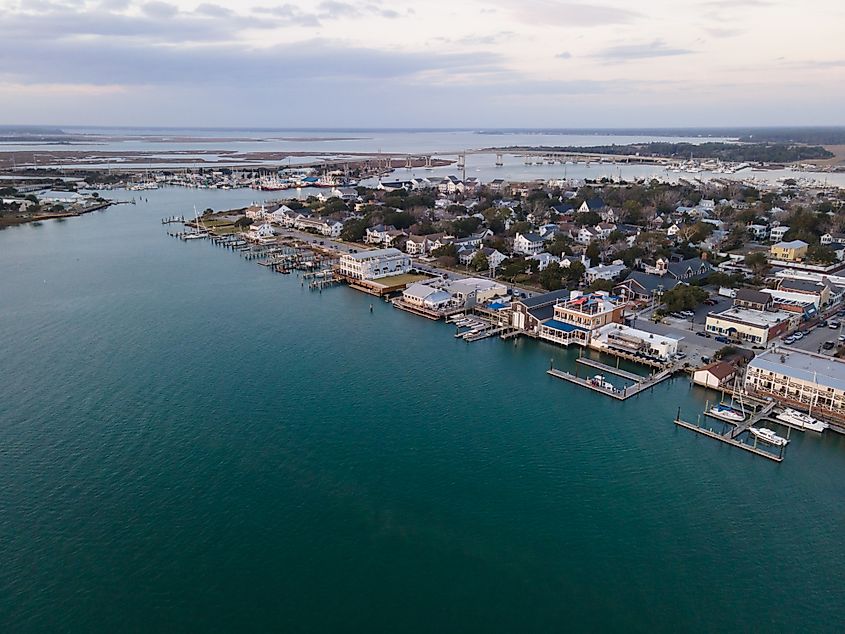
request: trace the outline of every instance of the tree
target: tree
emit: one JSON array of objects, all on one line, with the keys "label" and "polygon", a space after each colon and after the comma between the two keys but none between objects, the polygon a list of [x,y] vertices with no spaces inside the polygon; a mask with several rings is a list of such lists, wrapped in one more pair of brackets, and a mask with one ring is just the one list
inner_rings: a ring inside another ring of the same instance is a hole
[{"label": "tree", "polygon": [[571,263],[569,267],[566,270],[566,276],[568,281],[573,284],[579,283],[586,271],[584,264],[579,261],[576,261]]},{"label": "tree", "polygon": [[563,287],[562,276],[563,269],[557,262],[550,262],[544,270],[539,273],[539,282],[542,287],[547,290],[552,291],[561,289]]},{"label": "tree", "polygon": [[241,229],[248,227],[252,224],[252,220],[246,216],[242,216],[235,221],[234,224],[235,227]]},{"label": "tree", "polygon": [[470,217],[460,218],[452,222],[452,230],[455,236],[460,238],[468,236],[476,230],[481,225],[481,221],[478,217],[468,216]]},{"label": "tree", "polygon": [[517,276],[524,273],[528,270],[529,264],[524,258],[508,258],[502,262],[498,270],[501,276],[506,279],[513,279]]},{"label": "tree", "polygon": [[596,266],[599,262],[601,254],[601,250],[600,246],[597,241],[592,241],[586,248],[585,254],[590,261],[591,265]]},{"label": "tree", "polygon": [[568,238],[558,235],[546,247],[547,252],[557,257],[564,255],[571,255],[572,251],[569,245],[572,242]]},{"label": "tree", "polygon": [[364,237],[368,224],[367,219],[349,219],[344,225],[341,234],[341,238],[347,241],[360,242]]},{"label": "tree", "polygon": [[588,289],[591,291],[612,291],[615,285],[613,280],[600,279],[596,279],[589,285]]},{"label": "tree", "polygon": [[478,271],[482,271],[486,270],[490,268],[488,257],[479,249],[474,255],[471,261],[471,265],[474,269]]},{"label": "tree", "polygon": [[668,312],[673,312],[693,309],[709,297],[709,293],[705,290],[696,286],[688,286],[684,284],[680,284],[663,294],[662,300],[665,305]]},{"label": "tree", "polygon": [[756,251],[745,256],[744,262],[752,271],[757,276],[762,275],[769,266],[768,258],[764,252],[760,251]]},{"label": "tree", "polygon": [[807,255],[808,259],[813,262],[824,263],[833,263],[839,261],[835,251],[829,245],[814,245],[808,248]]}]

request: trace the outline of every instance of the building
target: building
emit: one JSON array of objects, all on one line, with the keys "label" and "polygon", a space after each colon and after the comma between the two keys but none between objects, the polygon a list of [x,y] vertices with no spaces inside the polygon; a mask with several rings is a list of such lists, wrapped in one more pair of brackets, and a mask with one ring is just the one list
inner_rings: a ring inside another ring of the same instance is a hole
[{"label": "building", "polygon": [[730,383],[735,378],[737,371],[736,365],[723,361],[716,361],[695,371],[693,375],[693,383],[714,389],[719,389]]},{"label": "building", "polygon": [[394,248],[385,248],[341,255],[338,270],[340,274],[352,279],[373,280],[383,277],[407,273],[411,268],[411,260],[409,256]]},{"label": "building", "polygon": [[789,231],[790,227],[783,225],[780,225],[771,227],[769,233],[769,237],[770,241],[777,243],[783,241],[785,234]]},{"label": "building", "polygon": [[585,279],[587,283],[592,283],[598,280],[603,280],[610,281],[619,277],[626,268],[624,264],[620,262],[607,265],[600,265],[588,268],[585,273]]},{"label": "building", "polygon": [[539,328],[540,338],[565,345],[572,343],[585,346],[590,344],[592,333],[609,324],[616,323],[621,324],[624,320],[624,303],[605,292],[597,292],[584,295],[574,290],[569,300],[555,305],[552,319],[541,324]]},{"label": "building", "polygon": [[448,285],[446,289],[457,303],[461,305],[470,306],[477,304],[485,303],[497,297],[502,297],[508,294],[507,287],[504,285],[488,279],[480,278],[464,278],[453,282]]},{"label": "building", "polygon": [[340,237],[343,226],[339,221],[314,217],[299,215],[296,219],[293,226],[297,229],[306,231],[315,232],[327,237],[336,238]]},{"label": "building", "polygon": [[750,224],[746,227],[751,236],[756,240],[761,241],[767,238],[769,229],[767,225],[755,224]]},{"label": "building", "polygon": [[410,285],[403,291],[402,296],[403,301],[408,304],[416,307],[434,311],[442,310],[449,307],[452,302],[452,296],[446,291],[427,284],[419,283],[415,283]]},{"label": "building", "polygon": [[777,348],[760,354],[749,363],[744,382],[744,389],[754,395],[765,397],[771,396],[782,403],[809,410],[812,415],[822,415],[841,421],[845,420],[845,363],[833,358],[796,349]]},{"label": "building", "polygon": [[643,357],[662,362],[668,361],[677,353],[679,340],[658,334],[645,331],[614,323],[603,327],[594,333],[591,339],[591,347],[601,350],[606,350],[611,353],[621,353],[638,357]]},{"label": "building", "polygon": [[788,242],[782,241],[771,246],[770,255],[771,259],[787,262],[798,262],[803,261],[806,257],[809,244],[801,240],[793,240]]},{"label": "building", "polygon": [[613,290],[627,301],[650,301],[677,286],[679,282],[674,278],[670,276],[661,276],[640,271],[633,271],[626,279],[615,286]]},{"label": "building", "polygon": [[814,303],[818,309],[825,306],[831,302],[831,289],[828,283],[808,280],[789,278],[784,278],[779,282],[777,290],[784,293],[796,294],[801,296],[805,299]]},{"label": "building", "polygon": [[511,323],[513,327],[523,331],[536,334],[541,323],[553,317],[555,305],[559,302],[568,300],[571,292],[567,289],[562,289],[527,298],[515,299],[512,303]]},{"label": "building", "polygon": [[772,302],[772,296],[768,293],[752,289],[744,288],[740,288],[735,291],[733,304],[735,307],[744,308],[761,311],[771,308]]},{"label": "building", "polygon": [[525,234],[517,233],[514,242],[513,249],[514,253],[528,256],[537,254],[543,251],[544,247],[544,241],[542,237],[534,233],[529,233]]},{"label": "building", "polygon": [[721,335],[740,342],[745,342],[756,345],[765,346],[772,340],[785,334],[797,324],[794,314],[783,311],[762,311],[733,307],[721,312],[708,314],[706,322],[706,331],[716,335]]}]

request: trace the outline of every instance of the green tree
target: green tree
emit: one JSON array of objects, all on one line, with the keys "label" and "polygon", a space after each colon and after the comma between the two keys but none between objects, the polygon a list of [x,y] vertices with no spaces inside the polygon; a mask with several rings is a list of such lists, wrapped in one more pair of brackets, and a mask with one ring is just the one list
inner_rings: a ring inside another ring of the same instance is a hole
[{"label": "green tree", "polygon": [[369,222],[365,219],[350,219],[345,223],[341,232],[341,238],[347,241],[360,242],[364,237]]},{"label": "green tree", "polygon": [[490,268],[489,263],[488,257],[479,249],[474,255],[471,261],[471,265],[474,269],[478,271],[482,271],[486,270]]},{"label": "green tree", "polygon": [[710,296],[706,290],[696,286],[688,286],[684,284],[679,285],[663,294],[662,300],[668,312],[673,312],[685,310],[690,310],[695,308]]},{"label": "green tree", "polygon": [[586,248],[585,254],[590,261],[591,265],[594,266],[600,264],[601,248],[597,241],[592,241]]},{"label": "green tree", "polygon": [[756,251],[748,254],[744,257],[744,262],[752,271],[757,276],[762,275],[767,270],[769,266],[768,258],[764,252],[760,251]]},{"label": "green tree", "polygon": [[576,261],[571,263],[569,267],[566,270],[566,276],[570,284],[578,284],[583,277],[586,271],[585,265],[579,261]]},{"label": "green tree", "polygon": [[813,262],[824,263],[833,263],[839,261],[835,251],[829,245],[814,245],[808,248],[807,255],[808,259]]},{"label": "green tree", "polygon": [[539,273],[539,282],[542,287],[547,290],[552,291],[561,289],[563,285],[562,277],[563,271],[562,267],[556,262],[550,262],[544,270]]}]

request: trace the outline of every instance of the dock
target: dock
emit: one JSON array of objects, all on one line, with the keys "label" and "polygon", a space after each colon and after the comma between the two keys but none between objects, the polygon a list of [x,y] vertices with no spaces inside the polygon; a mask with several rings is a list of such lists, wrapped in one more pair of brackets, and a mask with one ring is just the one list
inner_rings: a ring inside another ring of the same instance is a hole
[{"label": "dock", "polygon": [[[672,376],[673,370],[667,369],[650,377],[643,377],[639,375],[631,375],[637,377],[638,382],[633,385],[625,387],[621,389],[617,388],[611,390],[592,383],[587,379],[583,378],[571,373],[550,368],[547,372],[547,374],[589,389],[622,401],[635,396],[648,389],[653,387],[664,380]],[[591,364],[585,364],[594,367],[604,366],[604,363],[597,366]]]},{"label": "dock", "polygon": [[[674,421],[676,425],[722,442],[776,462],[783,462],[786,446],[782,444],[778,449],[778,453],[776,454],[758,448],[758,440],[754,436],[754,444],[750,445],[738,440],[739,436],[760,421],[768,417],[775,406],[775,402],[770,402],[743,422],[735,426],[731,426],[722,434],[701,425],[701,415],[699,415],[697,423],[692,423],[681,419],[680,410]],[[728,425],[732,424],[717,418]]]},{"label": "dock", "polygon": [[579,357],[575,362],[592,367],[607,373],[616,375],[635,382],[639,382],[648,377],[623,370],[617,367],[611,366],[592,359],[587,357]]}]

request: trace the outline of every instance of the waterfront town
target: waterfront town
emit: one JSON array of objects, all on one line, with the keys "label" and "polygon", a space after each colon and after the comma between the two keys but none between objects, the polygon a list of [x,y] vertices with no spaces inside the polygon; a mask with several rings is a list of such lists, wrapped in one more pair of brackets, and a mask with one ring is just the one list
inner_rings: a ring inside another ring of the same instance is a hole
[{"label": "waterfront town", "polygon": [[[526,337],[584,351],[575,374],[550,367],[550,375],[619,400],[629,398],[676,373],[686,372],[693,383],[719,391],[722,401],[703,413],[726,427],[720,432],[678,418],[675,423],[779,460],[788,439],[754,423],[773,418],[791,429],[845,432],[845,242],[844,190],[785,179],[769,184],[731,180],[565,180],[521,182],[450,175],[387,180],[388,170],[367,187],[340,171],[299,169],[251,179],[249,186],[267,191],[293,189],[299,194],[232,210],[196,210],[161,222],[185,227],[170,234],[189,240],[208,238],[284,274],[298,268],[309,287],[318,290],[340,283],[390,301],[397,309],[455,325],[455,336],[469,342],[494,337]],[[76,215],[107,206],[108,187],[121,186],[142,196],[144,191],[166,186],[239,187],[246,184],[222,172],[177,177],[124,176],[104,188],[101,177],[18,183],[3,189],[2,217],[24,221]],[[757,441],[781,449],[777,455],[757,449]],[[620,361],[643,369],[643,375],[620,368]],[[598,359],[616,358],[614,367]],[[746,431],[748,443],[735,440]]]}]

